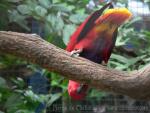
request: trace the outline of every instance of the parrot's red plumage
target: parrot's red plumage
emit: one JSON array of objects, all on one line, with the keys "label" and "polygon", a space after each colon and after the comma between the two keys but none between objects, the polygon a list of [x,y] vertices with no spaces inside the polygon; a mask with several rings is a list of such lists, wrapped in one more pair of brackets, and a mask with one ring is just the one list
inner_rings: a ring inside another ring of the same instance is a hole
[{"label": "parrot's red plumage", "polygon": [[[110,56],[116,40],[118,28],[122,23],[130,17],[131,17],[131,13],[125,8],[111,9],[109,9],[105,12],[103,11],[107,8],[110,7],[112,8],[112,4],[110,3],[107,4],[99,10],[96,11],[87,18],[77,29],[73,34],[71,37],[66,49],[67,51],[71,52],[77,50],[82,50],[79,55],[94,62],[98,63],[102,63],[103,61],[106,63],[107,63]],[[69,80],[68,88],[68,92],[71,97],[76,100],[80,100],[84,98],[86,96],[87,88],[88,90],[88,85],[84,84],[81,85],[81,84],[75,81]],[[102,14],[103,12],[105,13],[103,14]]]}]

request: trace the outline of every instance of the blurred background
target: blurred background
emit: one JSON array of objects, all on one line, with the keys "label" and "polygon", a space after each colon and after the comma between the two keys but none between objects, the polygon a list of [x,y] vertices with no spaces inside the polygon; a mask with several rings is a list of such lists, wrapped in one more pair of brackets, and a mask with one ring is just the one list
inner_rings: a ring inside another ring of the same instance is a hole
[{"label": "blurred background", "polygon": [[[89,90],[87,98],[82,101],[75,101],[71,100],[67,93],[67,88],[68,80],[60,75],[46,70],[41,68],[37,65],[31,64],[27,61],[13,56],[0,53],[0,113],[150,113],[150,102],[142,100],[135,100],[126,96],[100,91],[101,90],[91,89]],[[65,49],[67,43],[68,43],[70,35],[74,32],[78,25],[80,25],[89,14],[94,11],[101,8],[105,4],[111,1],[109,0],[0,0],[0,30],[7,31],[13,31],[27,33],[31,33],[40,35],[43,39],[48,41],[61,48]],[[114,49],[108,64],[108,67],[113,68],[120,70],[127,71],[137,70],[150,62],[150,0],[111,0],[112,1],[115,7],[127,7],[133,14],[133,19],[120,27],[115,49]]]}]

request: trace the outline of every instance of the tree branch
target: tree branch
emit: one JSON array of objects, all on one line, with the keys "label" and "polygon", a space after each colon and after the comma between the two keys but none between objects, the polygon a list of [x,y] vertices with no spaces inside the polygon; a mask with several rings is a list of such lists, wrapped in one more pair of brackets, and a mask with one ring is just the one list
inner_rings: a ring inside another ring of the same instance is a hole
[{"label": "tree branch", "polygon": [[79,57],[75,58],[71,57],[69,52],[67,52],[45,41],[38,36],[36,35],[11,32],[0,31],[0,52],[14,55],[31,62],[51,71],[59,73],[63,76],[69,79],[75,80],[82,83],[86,83],[93,87],[106,91],[113,92],[130,96],[131,97],[139,99],[150,99],[150,65],[148,65],[141,69],[128,73],[129,72],[124,72],[113,69],[108,69],[108,68],[92,62],[83,58]]}]

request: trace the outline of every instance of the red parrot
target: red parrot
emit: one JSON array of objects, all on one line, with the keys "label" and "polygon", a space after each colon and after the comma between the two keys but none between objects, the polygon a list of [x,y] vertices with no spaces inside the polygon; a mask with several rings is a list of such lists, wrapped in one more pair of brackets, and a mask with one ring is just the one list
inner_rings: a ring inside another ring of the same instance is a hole
[{"label": "red parrot", "polygon": [[[101,62],[107,63],[111,54],[113,47],[114,47],[117,35],[118,27],[128,19],[130,18],[132,14],[125,8],[113,8],[111,3],[108,3],[99,10],[96,11],[89,16],[77,29],[72,35],[66,49],[67,51],[72,52],[72,54],[78,53],[79,55],[80,56],[90,60],[96,63],[103,63]],[[71,80],[69,80],[68,88],[68,92],[72,99],[77,100],[83,100],[86,95],[88,89],[88,85],[84,84],[81,84],[75,81]],[[109,7],[110,8],[105,11],[104,10]]]}]

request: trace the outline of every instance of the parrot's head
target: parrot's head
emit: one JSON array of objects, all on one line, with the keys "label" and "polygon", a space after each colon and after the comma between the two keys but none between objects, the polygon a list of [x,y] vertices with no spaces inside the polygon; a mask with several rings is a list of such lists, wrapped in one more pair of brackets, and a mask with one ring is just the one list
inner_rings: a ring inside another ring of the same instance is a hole
[{"label": "parrot's head", "polygon": [[84,98],[86,95],[88,89],[88,85],[82,85],[81,87],[81,84],[77,82],[70,80],[69,81],[68,88],[68,92],[72,99],[75,100],[80,100],[84,99]]},{"label": "parrot's head", "polygon": [[100,16],[95,22],[98,27],[97,26],[99,32],[100,31],[103,29],[104,31],[106,27],[110,32],[112,30],[110,29],[115,29],[119,27],[121,25],[126,21],[132,17],[132,13],[126,8],[114,8],[112,9],[108,9],[104,11],[103,15]]}]

